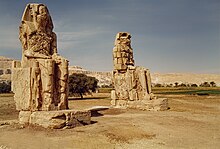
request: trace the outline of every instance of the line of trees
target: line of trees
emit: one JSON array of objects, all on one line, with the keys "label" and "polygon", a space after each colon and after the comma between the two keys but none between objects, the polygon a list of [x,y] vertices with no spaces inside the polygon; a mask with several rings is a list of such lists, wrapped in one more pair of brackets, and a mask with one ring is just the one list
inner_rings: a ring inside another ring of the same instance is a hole
[{"label": "line of trees", "polygon": [[[98,86],[98,81],[95,77],[91,77],[84,74],[76,74],[76,73],[69,76],[69,95],[72,96],[79,96],[83,99],[83,95],[90,94],[91,94],[97,90]],[[175,82],[174,84],[165,84],[167,85],[157,83],[157,84],[152,85],[155,87],[216,87],[216,83],[213,81],[209,82],[204,82],[199,85],[195,84],[188,84]],[[10,93],[11,91],[11,81],[4,81],[0,82],[0,93]],[[113,85],[111,84],[109,85],[104,85],[100,87],[102,88],[113,88]]]},{"label": "line of trees", "polygon": [[200,84],[200,87],[216,87],[216,83],[213,81],[211,82],[205,82]]},{"label": "line of trees", "polygon": [[172,84],[162,84],[158,83],[153,86],[156,87],[216,87],[216,83],[213,81],[209,82],[204,82],[199,85],[198,85],[194,83],[193,84],[181,83],[175,82],[174,84],[170,83]]}]

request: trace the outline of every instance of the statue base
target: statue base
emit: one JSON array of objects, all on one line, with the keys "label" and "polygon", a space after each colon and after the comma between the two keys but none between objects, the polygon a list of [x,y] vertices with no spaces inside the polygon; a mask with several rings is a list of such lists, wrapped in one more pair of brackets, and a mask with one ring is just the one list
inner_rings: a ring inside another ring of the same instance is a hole
[{"label": "statue base", "polygon": [[168,108],[168,99],[166,98],[155,98],[157,99],[147,100],[139,100],[135,101],[125,100],[112,99],[111,101],[111,105],[117,108],[126,108],[137,109],[151,111],[163,111],[168,110],[169,106]]},{"label": "statue base", "polygon": [[35,112],[27,111],[20,111],[19,114],[19,123],[25,126],[31,125],[36,126],[40,126],[45,128],[56,129],[69,128],[73,128],[79,126],[87,125],[91,123],[91,111],[87,110],[61,110],[57,111],[33,111]]}]

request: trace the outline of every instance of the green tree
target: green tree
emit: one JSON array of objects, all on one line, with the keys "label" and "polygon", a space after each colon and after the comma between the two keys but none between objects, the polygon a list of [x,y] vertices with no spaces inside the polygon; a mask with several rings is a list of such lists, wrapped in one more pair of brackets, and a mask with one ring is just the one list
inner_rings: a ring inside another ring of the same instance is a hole
[{"label": "green tree", "polygon": [[210,81],[210,85],[213,87],[216,87],[216,83],[213,81],[211,83]]},{"label": "green tree", "polygon": [[198,87],[198,85],[196,84],[191,84],[191,87]]},{"label": "green tree", "polygon": [[203,82],[205,83],[201,83],[200,86],[201,87],[210,87],[210,84],[207,82]]},{"label": "green tree", "polygon": [[187,85],[183,83],[182,83],[178,86],[182,87],[186,87]]},{"label": "green tree", "polygon": [[175,84],[175,87],[178,87],[178,82],[173,83]]},{"label": "green tree", "polygon": [[79,97],[83,98],[83,95],[90,94],[92,93],[90,92],[95,92],[97,87],[98,81],[95,77],[91,77],[84,74],[75,74],[75,73],[69,76],[69,91],[70,95],[81,96]]},{"label": "green tree", "polygon": [[162,84],[158,83],[154,85],[156,86],[154,87],[162,87]]}]

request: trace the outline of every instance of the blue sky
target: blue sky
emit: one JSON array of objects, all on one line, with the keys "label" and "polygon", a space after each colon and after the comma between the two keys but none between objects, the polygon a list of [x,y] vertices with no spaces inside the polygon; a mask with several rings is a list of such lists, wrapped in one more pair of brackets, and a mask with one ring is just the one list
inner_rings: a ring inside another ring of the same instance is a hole
[{"label": "blue sky", "polygon": [[193,73],[220,73],[220,0],[61,0],[37,0],[33,1],[25,0],[0,0],[0,55],[17,59],[21,59],[21,45],[18,36],[18,29],[23,11],[27,3],[42,3],[46,4],[52,17],[54,25],[54,31],[57,35],[58,39],[58,52],[69,60],[71,65],[79,65],[88,70],[101,71],[111,71],[113,67],[112,56],[112,49],[114,45],[115,34],[122,31],[130,32],[132,36],[132,46],[134,53],[135,65],[147,67],[153,72],[168,73],[168,72]]}]

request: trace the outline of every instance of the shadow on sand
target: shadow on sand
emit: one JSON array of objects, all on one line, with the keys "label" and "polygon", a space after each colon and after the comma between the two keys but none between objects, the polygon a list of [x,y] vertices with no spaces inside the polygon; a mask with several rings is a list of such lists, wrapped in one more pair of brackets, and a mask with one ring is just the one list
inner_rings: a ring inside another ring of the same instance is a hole
[{"label": "shadow on sand", "polygon": [[90,96],[92,97],[79,98],[81,97],[68,97],[68,100],[86,100],[99,99],[111,99],[108,97],[94,97]]}]

